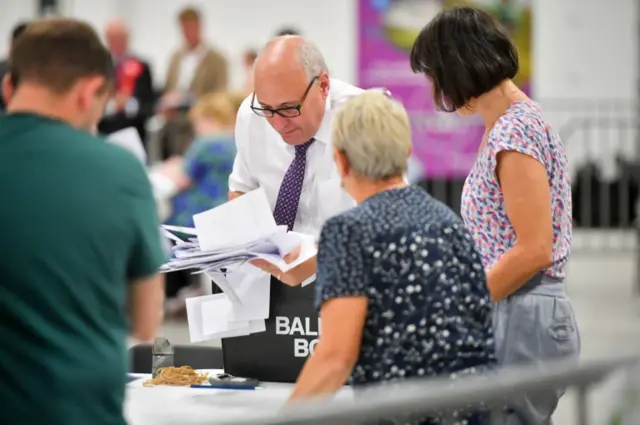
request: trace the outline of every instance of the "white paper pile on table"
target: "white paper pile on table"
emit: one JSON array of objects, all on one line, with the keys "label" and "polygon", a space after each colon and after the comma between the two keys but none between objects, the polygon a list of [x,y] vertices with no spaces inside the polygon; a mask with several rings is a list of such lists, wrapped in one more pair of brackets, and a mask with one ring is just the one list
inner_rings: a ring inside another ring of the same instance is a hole
[{"label": "white paper pile on table", "polygon": [[[266,195],[261,188],[210,210],[198,214],[193,217],[195,228],[186,228],[171,226],[163,226],[164,235],[175,242],[170,260],[160,270],[164,272],[189,269],[197,273],[204,273],[218,285],[223,293],[186,299],[187,312],[191,343],[212,339],[235,337],[265,331],[265,320],[269,315],[269,302],[270,286],[269,279],[265,279],[266,273],[248,263],[253,259],[263,259],[275,265],[285,272],[316,255],[315,238],[311,235],[287,231],[286,226],[278,226],[275,222]],[[300,254],[295,261],[288,263],[282,258],[301,245]]]}]

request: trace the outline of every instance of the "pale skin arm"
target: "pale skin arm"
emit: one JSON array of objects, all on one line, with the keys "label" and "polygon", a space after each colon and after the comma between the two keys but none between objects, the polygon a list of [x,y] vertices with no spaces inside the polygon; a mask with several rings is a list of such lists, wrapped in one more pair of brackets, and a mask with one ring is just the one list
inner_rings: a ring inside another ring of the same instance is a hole
[{"label": "pale skin arm", "polygon": [[495,266],[487,272],[488,285],[493,301],[500,301],[518,289],[536,274],[552,264],[553,234],[549,180],[544,165],[532,157],[518,152],[506,151],[498,154],[496,172],[502,188],[507,215],[516,233],[516,242],[512,249],[505,253]]},{"label": "pale skin arm", "polygon": [[[297,286],[308,279],[316,273],[317,266],[316,262],[316,258],[315,256],[286,272],[282,272],[279,268],[264,260],[252,260],[251,264],[274,276],[283,283],[289,286]],[[300,246],[295,250],[283,258],[286,262],[290,263],[296,260],[300,252]]]},{"label": "pale skin arm", "polygon": [[319,396],[333,394],[345,385],[358,359],[361,346],[363,329],[366,317],[368,302],[367,297],[347,297],[331,299],[322,305],[320,315],[322,319],[322,332],[314,353],[307,359],[287,404],[292,404],[301,400]]},{"label": "pale skin arm", "polygon": [[154,275],[136,280],[129,284],[127,301],[131,328],[131,336],[142,341],[149,341],[153,339],[163,319],[164,285],[164,275],[160,274],[154,274]]}]

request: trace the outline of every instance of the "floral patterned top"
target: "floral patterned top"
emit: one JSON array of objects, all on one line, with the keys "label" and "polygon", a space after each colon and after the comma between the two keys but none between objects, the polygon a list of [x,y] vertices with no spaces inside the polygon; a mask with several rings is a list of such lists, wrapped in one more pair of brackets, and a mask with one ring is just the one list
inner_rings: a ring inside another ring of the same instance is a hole
[{"label": "floral patterned top", "polygon": [[463,189],[461,211],[465,224],[471,233],[482,256],[484,266],[487,270],[491,269],[506,252],[512,248],[516,240],[516,234],[507,216],[502,191],[495,173],[497,153],[504,151],[516,151],[533,157],[545,166],[550,184],[551,208],[553,227],[553,265],[543,272],[547,275],[561,279],[565,277],[565,268],[570,253],[572,234],[572,214],[571,185],[567,159],[563,144],[558,134],[543,117],[538,104],[530,100],[514,102],[503,116],[499,118],[490,132],[466,181]]}]

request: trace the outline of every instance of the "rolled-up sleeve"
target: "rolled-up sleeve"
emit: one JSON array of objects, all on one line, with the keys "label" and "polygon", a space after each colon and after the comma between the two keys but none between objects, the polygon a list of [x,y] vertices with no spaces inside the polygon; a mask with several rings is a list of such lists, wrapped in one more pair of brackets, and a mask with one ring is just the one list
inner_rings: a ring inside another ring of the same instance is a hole
[{"label": "rolled-up sleeve", "polygon": [[248,115],[244,108],[248,108],[246,101],[241,107],[236,121],[235,140],[237,152],[235,158],[232,171],[229,177],[229,191],[234,192],[241,192],[246,193],[258,188],[258,184],[256,178],[252,173],[248,164],[247,157],[249,152],[250,134],[249,130],[250,120]]},{"label": "rolled-up sleeve", "polygon": [[359,228],[359,223],[343,214],[332,218],[326,222],[321,233],[317,257],[316,304],[316,308],[320,308],[324,302],[334,298],[367,296],[367,289],[369,282],[368,270],[364,247],[366,243]]}]

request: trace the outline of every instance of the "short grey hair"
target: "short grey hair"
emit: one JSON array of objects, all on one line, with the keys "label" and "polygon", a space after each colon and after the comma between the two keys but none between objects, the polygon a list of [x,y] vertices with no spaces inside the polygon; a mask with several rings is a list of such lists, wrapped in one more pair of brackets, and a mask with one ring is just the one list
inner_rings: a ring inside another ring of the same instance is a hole
[{"label": "short grey hair", "polygon": [[328,68],[324,56],[316,44],[306,39],[302,39],[302,42],[300,43],[298,55],[299,55],[299,59],[308,78],[310,80],[315,77],[324,72],[328,72]]},{"label": "short grey hair", "polygon": [[372,181],[380,181],[395,177],[401,177],[407,172],[407,164],[411,149],[411,128],[409,119],[406,111],[402,104],[379,91],[366,91],[351,99],[336,111],[332,125],[332,142],[334,147],[345,155],[349,162],[350,168],[359,176]]}]

